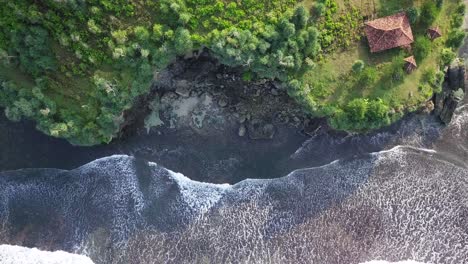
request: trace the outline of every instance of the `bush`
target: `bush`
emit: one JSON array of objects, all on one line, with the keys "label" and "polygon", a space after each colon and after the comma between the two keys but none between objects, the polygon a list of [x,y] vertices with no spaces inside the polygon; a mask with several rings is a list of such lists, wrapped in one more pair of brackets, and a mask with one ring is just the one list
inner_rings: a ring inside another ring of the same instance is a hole
[{"label": "bush", "polygon": [[381,127],[390,123],[389,112],[390,107],[381,99],[371,100],[363,98],[358,98],[349,102],[344,108],[336,110],[335,114],[330,121],[330,123],[335,129],[350,130],[360,130]]},{"label": "bush", "polygon": [[362,98],[358,98],[349,102],[345,109],[345,112],[349,119],[350,120],[357,123],[360,123],[364,121],[366,117],[366,112],[368,111],[369,103],[367,99]]},{"label": "bush", "polygon": [[134,32],[135,36],[139,41],[144,42],[149,40],[150,34],[148,30],[144,27],[142,26],[138,26],[134,28]]},{"label": "bush", "polygon": [[415,24],[418,21],[420,13],[419,9],[415,7],[410,7],[409,9],[408,7],[407,13],[406,11],[408,17],[411,24]]},{"label": "bush", "polygon": [[191,39],[190,32],[187,30],[182,28],[178,28],[175,33],[174,46],[175,51],[177,55],[183,55],[189,51],[193,50],[193,44]]},{"label": "bush", "polygon": [[463,30],[457,29],[456,30],[452,30],[449,34],[446,42],[446,46],[454,49],[458,49],[461,45],[465,37],[465,33]]},{"label": "bush", "polygon": [[444,82],[445,74],[441,71],[435,72],[437,71],[433,68],[429,68],[422,74],[421,79],[421,83],[423,84],[428,84],[432,89],[435,93],[442,91],[442,83]]},{"label": "bush", "polygon": [[352,71],[356,73],[358,73],[362,72],[365,66],[365,63],[361,60],[357,60],[353,63],[352,67]]},{"label": "bush", "polygon": [[452,28],[458,28],[462,26],[464,21],[464,16],[462,15],[454,15],[451,20],[450,23]]},{"label": "bush", "polygon": [[436,73],[435,69],[431,68],[425,70],[422,75],[422,82],[424,82],[433,85],[437,83],[436,79],[437,79]]},{"label": "bush", "polygon": [[292,22],[298,30],[305,28],[308,22],[309,18],[309,14],[306,9],[302,6],[300,6],[295,9],[292,19],[291,18]]},{"label": "bush", "polygon": [[464,3],[460,3],[457,7],[456,12],[458,14],[461,16],[464,16],[466,11],[466,5]]},{"label": "bush", "polygon": [[414,56],[417,62],[419,62],[426,58],[429,54],[431,50],[431,42],[427,37],[423,36],[418,36],[420,37],[417,37],[414,43],[414,47],[413,50]]},{"label": "bush", "polygon": [[326,7],[323,3],[319,2],[316,2],[313,7],[312,10],[313,15],[318,18],[322,16],[326,8]]},{"label": "bush", "polygon": [[421,10],[420,19],[423,26],[430,26],[436,19],[439,13],[439,10],[436,5],[433,1],[427,1],[422,5]]},{"label": "bush", "polygon": [[445,66],[445,65],[449,65],[456,57],[456,56],[455,52],[451,51],[453,50],[449,48],[444,48],[441,52],[440,58],[441,64]]},{"label": "bush", "polygon": [[388,75],[391,79],[390,81],[392,82],[399,83],[403,81],[405,76],[404,65],[405,63],[403,54],[400,54],[400,55],[393,58],[389,70],[390,68]]},{"label": "bush", "polygon": [[370,102],[369,103],[368,110],[366,114],[368,121],[377,125],[386,125],[390,123],[390,121],[388,118],[389,106],[385,104],[383,100],[379,99],[377,99]]},{"label": "bush", "polygon": [[360,73],[358,82],[360,83],[358,84],[365,86],[369,86],[373,84],[377,81],[378,77],[378,73],[376,69],[372,67],[367,67]]}]

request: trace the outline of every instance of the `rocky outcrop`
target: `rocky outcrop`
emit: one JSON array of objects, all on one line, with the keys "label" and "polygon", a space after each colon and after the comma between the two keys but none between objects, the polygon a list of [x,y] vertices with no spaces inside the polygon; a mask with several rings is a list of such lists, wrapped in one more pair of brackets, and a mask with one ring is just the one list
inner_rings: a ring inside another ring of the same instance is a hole
[{"label": "rocky outcrop", "polygon": [[441,93],[436,93],[434,97],[435,113],[445,125],[451,122],[454,112],[462,100],[463,102],[464,95],[466,88],[465,84],[466,80],[465,76],[466,71],[465,67],[463,63],[460,59],[456,59],[449,67],[447,70],[445,79]]}]

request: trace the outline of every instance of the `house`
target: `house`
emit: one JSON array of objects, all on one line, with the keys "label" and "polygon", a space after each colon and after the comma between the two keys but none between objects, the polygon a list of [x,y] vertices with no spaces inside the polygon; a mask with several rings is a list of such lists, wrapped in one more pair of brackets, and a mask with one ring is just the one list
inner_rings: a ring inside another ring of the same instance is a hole
[{"label": "house", "polygon": [[398,47],[409,47],[414,41],[414,39],[408,17],[407,17],[405,12],[400,12],[400,13],[370,21],[365,23],[365,31],[370,47],[372,53],[378,52]]},{"label": "house", "polygon": [[441,32],[439,27],[432,27],[427,30],[427,34],[430,39],[433,40],[434,40],[442,36]]},{"label": "house", "polygon": [[405,63],[404,67],[406,72],[409,74],[410,73],[414,71],[417,67],[417,65],[414,56],[411,56],[404,59]]}]

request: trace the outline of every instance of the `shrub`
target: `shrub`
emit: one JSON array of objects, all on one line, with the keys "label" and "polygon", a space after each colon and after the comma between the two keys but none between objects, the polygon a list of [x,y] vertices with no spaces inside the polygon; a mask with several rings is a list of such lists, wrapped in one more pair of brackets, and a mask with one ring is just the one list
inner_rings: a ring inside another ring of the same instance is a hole
[{"label": "shrub", "polygon": [[420,19],[423,26],[428,26],[432,24],[435,20],[437,17],[439,13],[439,10],[436,5],[433,1],[427,1],[422,5],[421,10]]},{"label": "shrub", "polygon": [[303,7],[305,6],[300,6],[295,9],[292,19],[292,21],[296,28],[297,29],[299,30],[305,28],[308,22],[309,18],[309,14],[305,8]]},{"label": "shrub", "polygon": [[175,33],[174,46],[175,51],[177,55],[183,55],[187,52],[193,49],[193,44],[191,38],[190,33],[187,29],[179,28],[178,28]]},{"label": "shrub", "polygon": [[435,79],[433,85],[433,91],[436,93],[440,93],[442,90],[443,83],[445,78],[445,73],[441,71],[438,71],[435,76]]},{"label": "shrub", "polygon": [[369,86],[373,84],[377,81],[378,77],[378,73],[376,69],[372,67],[367,67],[360,73],[359,78],[359,84],[365,86]]},{"label": "shrub", "polygon": [[429,54],[431,49],[431,42],[427,37],[423,36],[418,36],[420,37],[417,37],[414,43],[414,47],[413,50],[414,56],[417,62],[419,62],[426,58]]},{"label": "shrub", "polygon": [[390,107],[381,99],[371,100],[364,98],[358,98],[351,101],[342,109],[337,109],[334,115],[330,121],[330,123],[335,129],[354,130],[359,130],[380,127],[384,125],[388,125],[390,123],[389,112]]},{"label": "shrub", "polygon": [[15,107],[7,107],[5,110],[5,115],[10,121],[17,122],[21,120],[21,117],[22,115],[19,109]]},{"label": "shrub", "polygon": [[368,121],[378,125],[384,124],[388,124],[390,121],[388,118],[389,106],[385,104],[384,100],[379,99],[375,99],[377,100],[372,100],[369,104],[367,113],[366,113]]},{"label": "shrub", "polygon": [[409,20],[411,24],[415,24],[418,21],[420,13],[419,9],[415,7],[412,7],[408,8],[407,12],[406,12],[408,16]]},{"label": "shrub", "polygon": [[288,83],[287,90],[288,95],[293,98],[296,98],[300,96],[302,92],[302,86],[301,82],[296,79],[293,79]]},{"label": "shrub", "polygon": [[466,11],[466,5],[463,3],[461,3],[457,6],[456,13],[462,16],[464,16]]},{"label": "shrub", "polygon": [[112,32],[111,33],[112,37],[115,39],[118,44],[124,44],[127,40],[127,32],[124,30],[117,30]]},{"label": "shrub", "polygon": [[352,71],[356,73],[358,73],[362,72],[365,66],[365,63],[361,60],[357,60],[353,63],[352,67]]},{"label": "shrub", "polygon": [[345,112],[350,120],[357,123],[361,123],[365,119],[367,110],[368,110],[369,104],[368,100],[363,98],[358,98],[349,102],[345,109]]},{"label": "shrub", "polygon": [[465,37],[465,33],[463,30],[457,29],[456,30],[452,30],[449,34],[446,42],[446,46],[454,49],[458,49],[461,45]]},{"label": "shrub", "polygon": [[138,40],[143,42],[148,40],[150,36],[150,34],[148,30],[144,27],[142,26],[138,26],[134,28],[134,32],[135,36]]},{"label": "shrub", "polygon": [[436,72],[434,68],[429,68],[423,72],[422,77],[421,77],[423,82],[433,85],[436,84]]},{"label": "shrub", "polygon": [[404,60],[404,56],[405,55],[401,54],[400,55],[393,58],[390,66],[389,69],[388,77],[391,77],[390,81],[398,83],[404,80],[405,75],[404,68],[404,64],[405,64]]},{"label": "shrub", "polygon": [[456,57],[456,56],[455,52],[451,51],[453,50],[449,48],[445,48],[441,51],[440,60],[442,65],[449,65]]},{"label": "shrub", "polygon": [[323,3],[319,2],[316,2],[313,7],[312,10],[313,15],[318,18],[322,16],[326,8],[326,7]]}]

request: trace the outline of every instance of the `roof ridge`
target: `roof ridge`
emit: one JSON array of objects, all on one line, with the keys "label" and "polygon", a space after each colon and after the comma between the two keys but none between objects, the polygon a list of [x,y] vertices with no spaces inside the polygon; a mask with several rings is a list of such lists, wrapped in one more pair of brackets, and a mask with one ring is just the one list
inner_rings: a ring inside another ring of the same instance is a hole
[{"label": "roof ridge", "polygon": [[404,12],[400,12],[390,16],[384,17],[370,21],[365,22],[365,30],[369,40],[372,52],[375,52],[395,47],[409,44],[415,41],[412,35],[412,30],[407,16]]}]

